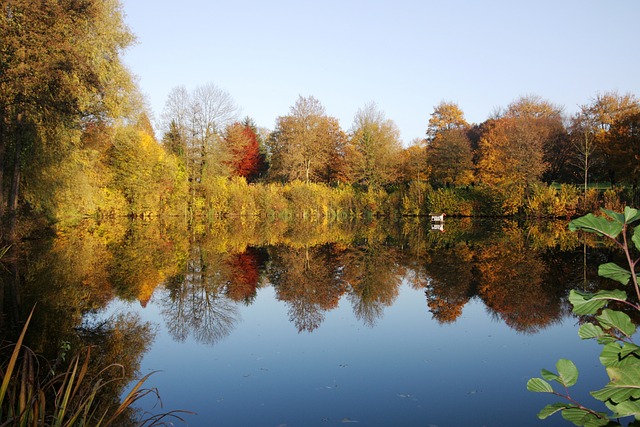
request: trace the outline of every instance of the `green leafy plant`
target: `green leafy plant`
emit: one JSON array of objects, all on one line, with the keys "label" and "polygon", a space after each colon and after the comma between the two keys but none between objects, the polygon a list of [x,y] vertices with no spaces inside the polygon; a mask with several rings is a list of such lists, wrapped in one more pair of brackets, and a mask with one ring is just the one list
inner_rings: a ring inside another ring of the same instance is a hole
[{"label": "green leafy plant", "polygon": [[[636,419],[629,425],[640,425],[640,347],[631,341],[637,327],[626,313],[610,307],[625,307],[640,311],[640,289],[635,269],[640,261],[640,257],[633,258],[635,252],[640,251],[640,226],[632,227],[640,218],[638,210],[626,206],[623,213],[602,209],[606,217],[590,214],[572,221],[569,225],[570,230],[593,233],[613,241],[624,253],[628,266],[622,267],[614,263],[606,263],[599,266],[598,275],[631,287],[637,302],[629,301],[625,290],[603,290],[593,293],[571,290],[569,297],[575,315],[592,316],[593,320],[582,325],[579,330],[580,339],[595,339],[603,346],[600,359],[607,372],[610,382],[601,389],[590,393],[594,398],[604,403],[611,413],[597,412],[575,401],[569,394],[569,388],[576,384],[578,377],[578,370],[571,360],[561,359],[556,365],[557,373],[542,369],[541,378],[531,378],[527,384],[527,390],[534,392],[548,393],[564,398],[563,402],[547,405],[538,414],[539,419],[544,419],[558,412],[567,420],[578,426],[594,427],[622,425],[619,418],[632,417]],[[554,389],[550,382],[558,383],[563,389],[559,392]]]}]

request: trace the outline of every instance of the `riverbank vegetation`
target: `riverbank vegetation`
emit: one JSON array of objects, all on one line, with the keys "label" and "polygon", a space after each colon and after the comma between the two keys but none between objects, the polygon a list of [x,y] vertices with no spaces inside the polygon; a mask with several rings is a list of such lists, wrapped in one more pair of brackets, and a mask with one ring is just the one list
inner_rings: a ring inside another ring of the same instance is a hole
[{"label": "riverbank vegetation", "polygon": [[[345,130],[314,96],[300,96],[286,113],[277,118],[273,131],[260,127],[250,118],[239,119],[237,106],[229,93],[211,83],[193,88],[177,87],[170,90],[164,111],[154,127],[145,103],[120,56],[135,38],[122,20],[122,7],[118,1],[60,2],[37,6],[23,0],[10,2],[0,15],[0,35],[3,41],[0,66],[0,215],[3,219],[2,238],[9,240],[44,226],[75,221],[85,217],[150,217],[219,218],[232,216],[291,217],[355,217],[425,215],[435,211],[457,216],[496,216],[569,217],[603,207],[614,209],[638,202],[640,100],[635,95],[612,92],[597,94],[573,115],[566,115],[562,107],[534,95],[521,96],[480,124],[467,123],[462,109],[454,102],[443,101],[425,116],[425,136],[403,145],[396,124],[373,102],[356,111],[352,125]],[[606,190],[596,189],[593,183],[606,183]]]}]

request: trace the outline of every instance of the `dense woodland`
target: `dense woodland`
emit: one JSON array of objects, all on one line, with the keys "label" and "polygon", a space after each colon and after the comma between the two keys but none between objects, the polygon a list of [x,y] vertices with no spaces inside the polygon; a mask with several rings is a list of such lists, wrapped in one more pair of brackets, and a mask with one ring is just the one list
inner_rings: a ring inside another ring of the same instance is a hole
[{"label": "dense woodland", "polygon": [[[151,115],[120,55],[136,39],[124,22],[119,0],[62,0],[54,2],[4,1],[0,19],[0,214],[3,219],[2,239],[16,238],[34,228],[73,221],[83,217],[142,216],[179,216],[210,219],[228,216],[297,216],[354,217],[382,215],[422,215],[435,211],[464,216],[495,215],[570,216],[602,206],[614,208],[626,203],[638,204],[637,188],[640,165],[640,101],[634,94],[613,92],[589,94],[577,114],[565,115],[563,107],[534,95],[520,96],[479,124],[467,123],[462,108],[454,102],[441,102],[430,112],[415,112],[425,116],[425,135],[404,146],[397,127],[374,102],[356,111],[351,127],[345,130],[314,96],[300,96],[269,130],[258,126],[250,117],[238,117],[239,109],[230,94],[210,82],[191,89],[173,87],[154,131]],[[592,183],[606,183],[607,190],[593,188]]]}]

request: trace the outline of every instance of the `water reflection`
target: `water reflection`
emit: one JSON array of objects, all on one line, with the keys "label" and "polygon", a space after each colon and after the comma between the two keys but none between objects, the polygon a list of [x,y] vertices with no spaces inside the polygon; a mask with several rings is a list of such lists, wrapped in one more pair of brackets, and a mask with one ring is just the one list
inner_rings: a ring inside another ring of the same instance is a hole
[{"label": "water reflection", "polygon": [[54,352],[57,344],[43,337],[59,337],[66,340],[71,332],[81,324],[86,314],[99,311],[115,298],[145,305],[154,294],[159,298],[165,323],[175,340],[182,341],[190,337],[205,344],[214,344],[230,334],[238,322],[238,304],[251,305],[260,287],[273,286],[277,299],[287,304],[290,321],[299,332],[311,332],[321,326],[327,312],[335,308],[344,296],[349,302],[356,317],[365,325],[372,327],[394,301],[403,280],[424,291],[426,308],[441,323],[455,322],[470,299],[478,297],[493,314],[512,328],[522,332],[537,332],[569,313],[565,298],[568,288],[596,286],[598,278],[587,266],[598,265],[600,260],[587,263],[585,257],[610,256],[607,251],[583,250],[589,242],[582,242],[577,234],[567,232],[565,223],[548,223],[523,226],[507,221],[480,222],[464,219],[447,221],[447,232],[431,231],[429,225],[415,220],[392,224],[382,222],[338,223],[277,221],[239,225],[232,221],[191,227],[181,224],[165,224],[144,222],[86,223],[78,227],[62,231],[54,238],[26,246],[3,261],[3,322],[16,325],[38,300],[39,314],[36,321],[40,339],[37,347]]},{"label": "water reflection", "polygon": [[323,313],[336,307],[340,299],[347,289],[342,273],[340,258],[340,251],[332,244],[323,244],[313,247],[292,248],[282,245],[273,246],[269,250],[270,261],[267,271],[267,278],[276,290],[276,296],[278,300],[286,302],[289,308],[288,312],[290,321],[297,327],[298,331],[312,331],[319,327],[325,317]]},{"label": "water reflection", "polygon": [[299,332],[316,330],[343,297],[348,300],[357,319],[372,327],[394,301],[403,280],[424,291],[426,308],[439,323],[454,323],[471,298],[481,298],[488,310],[512,328],[522,332],[536,332],[566,316],[568,309],[565,298],[568,288],[597,286],[598,277],[586,267],[599,264],[584,257],[610,257],[609,251],[589,249],[577,234],[567,232],[565,223],[539,223],[523,226],[507,221],[448,220],[446,232],[430,230],[430,224],[413,220],[391,224],[376,221],[353,223],[300,222],[236,223],[232,221],[194,226],[148,222],[85,223],[78,227],[62,231],[54,238],[32,243],[3,261],[3,322],[16,325],[38,300],[40,313],[36,321],[41,341],[37,346],[54,350],[56,344],[48,344],[44,337],[65,337],[82,323],[86,314],[102,310],[113,298],[137,302],[144,307],[155,294],[160,301],[165,322],[175,340],[182,341],[190,337],[202,343],[214,344],[230,334],[238,322],[238,304],[251,305],[260,287],[273,286],[278,300],[287,304],[290,321]]},{"label": "water reflection", "polygon": [[[1,339],[12,339],[33,305],[37,302],[36,316],[27,341],[30,347],[52,361],[58,357],[61,343],[66,342],[75,350],[92,344],[96,370],[101,364],[119,361],[133,378],[143,357],[155,340],[154,327],[128,311],[104,320],[103,312],[114,301],[157,308],[171,338],[179,342],[190,340],[218,350],[241,328],[240,314],[250,311],[261,288],[286,307],[291,333],[298,336],[331,327],[328,313],[339,308],[353,311],[356,320],[368,328],[383,324],[384,313],[404,297],[400,293],[403,282],[411,285],[424,300],[424,314],[443,324],[466,321],[459,318],[465,307],[481,305],[501,323],[522,334],[534,334],[570,315],[566,296],[572,288],[591,290],[607,286],[597,276],[597,266],[620,255],[591,237],[568,232],[564,222],[523,224],[498,220],[447,219],[445,231],[431,230],[430,223],[414,219],[392,223],[381,221],[331,223],[307,221],[252,221],[246,218],[241,222],[228,220],[209,224],[188,225],[180,222],[87,222],[46,239],[24,243],[1,261],[0,278],[3,314],[0,325]],[[124,385],[112,386],[104,399],[116,403]]]}]

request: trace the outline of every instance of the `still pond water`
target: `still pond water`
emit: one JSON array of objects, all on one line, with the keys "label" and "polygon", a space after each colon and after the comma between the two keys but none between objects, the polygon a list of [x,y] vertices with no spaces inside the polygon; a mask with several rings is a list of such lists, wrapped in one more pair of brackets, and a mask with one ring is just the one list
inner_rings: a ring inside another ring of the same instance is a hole
[{"label": "still pond water", "polygon": [[560,223],[521,223],[448,219],[443,233],[418,220],[391,224],[380,222],[327,224],[320,222],[221,223],[185,228],[181,225],[150,222],[78,225],[37,243],[6,262],[3,271],[3,326],[19,323],[37,300],[38,310],[28,345],[53,356],[63,341],[78,349],[91,343],[99,360],[120,363],[142,375],[155,371],[146,384],[158,388],[164,406],[160,409],[151,398],[140,403],[139,410],[157,413],[180,408],[197,413],[182,415],[190,426],[333,426],[349,424],[364,426],[566,426],[559,415],[542,422],[535,415],[545,404],[554,402],[553,397],[526,392],[526,382],[543,368],[553,369],[558,358],[571,358],[581,371],[574,397],[600,410],[587,391],[602,388],[607,378],[598,360],[599,346],[578,339],[579,319],[572,315],[566,298],[570,288],[598,288],[597,265],[612,254],[606,249],[593,249]]}]

